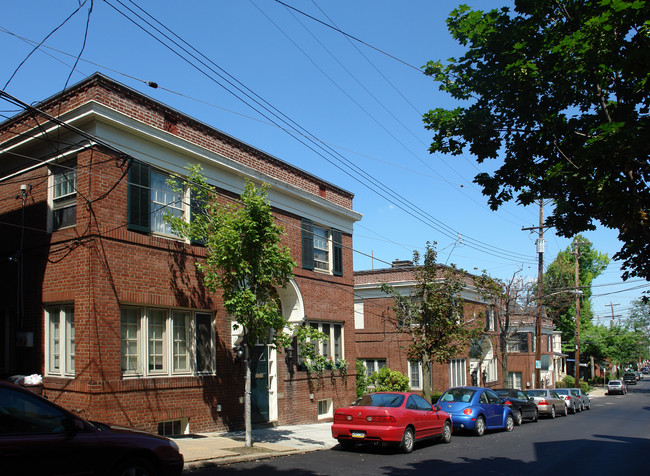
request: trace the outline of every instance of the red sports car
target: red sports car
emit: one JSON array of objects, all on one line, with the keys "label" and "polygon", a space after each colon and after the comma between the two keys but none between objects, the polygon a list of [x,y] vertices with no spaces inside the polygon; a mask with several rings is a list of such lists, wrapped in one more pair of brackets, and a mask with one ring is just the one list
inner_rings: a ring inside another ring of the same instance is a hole
[{"label": "red sports car", "polygon": [[378,445],[397,444],[407,454],[413,450],[415,442],[427,438],[438,438],[445,443],[450,443],[453,429],[451,417],[437,405],[433,406],[418,394],[407,392],[379,392],[365,395],[347,407],[337,409],[334,413],[334,421],[332,427],[332,436],[346,449],[353,447],[357,443],[372,443]]}]

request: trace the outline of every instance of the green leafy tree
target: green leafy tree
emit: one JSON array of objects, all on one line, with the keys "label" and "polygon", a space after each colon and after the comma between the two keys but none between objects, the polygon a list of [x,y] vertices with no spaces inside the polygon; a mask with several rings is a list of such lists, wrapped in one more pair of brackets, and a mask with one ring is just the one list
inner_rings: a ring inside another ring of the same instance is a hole
[{"label": "green leafy tree", "polygon": [[394,298],[394,311],[398,332],[407,333],[411,337],[407,355],[411,361],[421,361],[425,370],[423,392],[427,399],[431,397],[432,391],[429,379],[426,374],[430,372],[431,362],[445,363],[467,349],[470,342],[481,335],[483,330],[470,321],[465,319],[460,291],[466,286],[466,274],[454,267],[441,266],[436,264],[437,253],[431,244],[427,242],[422,266],[420,263],[420,254],[416,251],[413,256],[415,282],[409,295],[402,295],[400,291],[383,282],[381,290]]},{"label": "green leafy tree", "polygon": [[374,391],[378,392],[391,391],[410,391],[410,385],[408,376],[398,371],[393,371],[386,367],[382,367],[377,371],[372,373],[367,382],[374,387]]},{"label": "green leafy tree", "polygon": [[[569,351],[575,348],[575,319],[576,315],[575,294],[575,257],[573,245],[569,245],[564,251],[559,252],[555,259],[547,268],[544,275],[543,291],[545,308],[548,315],[552,318],[557,329],[561,331],[565,350]],[[607,255],[599,252],[581,235],[577,235],[573,242],[580,242],[578,258],[578,283],[582,293],[580,299],[580,323],[581,333],[587,335],[592,324],[593,312],[591,308],[592,284],[594,279],[604,272],[610,261]],[[592,355],[586,352],[582,353],[586,356]]]},{"label": "green leafy tree", "polygon": [[493,210],[513,199],[526,205],[542,197],[553,199],[555,206],[546,223],[566,237],[595,228],[595,220],[616,231],[623,246],[613,257],[624,262],[624,280],[633,275],[650,279],[650,167],[648,139],[650,135],[650,6],[646,0],[514,0],[514,12],[506,7],[489,11],[473,10],[464,5],[454,10],[446,20],[451,36],[467,49],[462,57],[427,63],[425,72],[440,84],[440,89],[460,101],[461,107],[432,109],[424,117],[425,127],[434,132],[430,151],[461,155],[468,149],[481,163],[489,159],[500,159],[500,165],[492,172],[479,174],[475,177]]},{"label": "green leafy tree", "polygon": [[288,248],[282,244],[283,229],[275,223],[267,197],[265,184],[259,189],[247,180],[240,202],[226,202],[217,196],[207,182],[200,165],[188,166],[189,174],[188,179],[171,181],[170,185],[180,193],[183,185],[190,188],[193,201],[193,216],[190,222],[169,214],[165,217],[175,234],[206,245],[206,260],[195,264],[202,274],[205,287],[213,292],[221,291],[224,307],[233,320],[235,329],[241,328],[245,367],[245,414],[246,446],[252,446],[251,429],[251,369],[254,365],[249,348],[259,342],[282,348],[288,347],[296,334],[303,344],[299,347],[306,359],[310,357],[303,352],[314,351],[313,341],[324,337],[319,333],[315,334],[310,326],[291,327],[282,314],[276,289],[284,287],[293,276],[292,271],[295,265]]}]

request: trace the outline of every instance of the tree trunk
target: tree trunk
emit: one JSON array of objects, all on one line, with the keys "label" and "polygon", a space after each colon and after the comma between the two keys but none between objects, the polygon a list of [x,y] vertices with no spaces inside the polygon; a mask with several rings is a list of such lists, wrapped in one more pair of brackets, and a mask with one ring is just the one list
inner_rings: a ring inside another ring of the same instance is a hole
[{"label": "tree trunk", "polygon": [[245,366],[246,369],[245,374],[245,393],[244,397],[245,425],[245,447],[252,447],[253,444],[252,439],[252,426],[251,403],[251,362],[248,344],[244,344]]}]

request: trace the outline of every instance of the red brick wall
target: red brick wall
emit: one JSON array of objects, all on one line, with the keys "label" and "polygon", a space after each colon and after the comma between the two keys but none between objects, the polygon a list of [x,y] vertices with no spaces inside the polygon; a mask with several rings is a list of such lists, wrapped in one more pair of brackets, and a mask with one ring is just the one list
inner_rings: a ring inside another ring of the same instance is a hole
[{"label": "red brick wall", "polygon": [[[188,418],[192,432],[212,431],[243,426],[243,367],[233,363],[231,348],[231,326],[218,293],[210,293],[204,287],[194,264],[204,256],[203,248],[160,237],[132,232],[126,229],[127,209],[126,163],[94,148],[77,155],[77,226],[47,234],[47,168],[43,166],[11,181],[0,182],[0,214],[2,221],[11,223],[0,247],[0,254],[9,255],[18,243],[21,220],[21,201],[14,198],[22,182],[32,184],[25,210],[25,259],[26,326],[35,332],[35,348],[15,351],[23,354],[24,373],[44,373],[44,305],[65,302],[74,303],[76,350],[74,379],[45,377],[45,395],[85,417],[155,431],[157,422],[177,418]],[[217,376],[200,377],[122,378],[120,367],[120,307],[127,304],[214,311],[216,318],[217,350]],[[303,298],[307,318],[343,322],[345,358],[352,363],[348,378],[327,376],[316,388],[311,388],[305,372],[297,371],[290,377],[282,352],[277,353],[279,424],[317,422],[317,401],[323,398],[332,398],[335,407],[349,403],[355,396],[354,365],[355,357],[353,312],[352,236],[343,234],[344,272],[342,278],[295,268],[296,280]],[[181,115],[176,115],[176,131],[179,136],[299,187],[346,208],[352,209],[352,195]],[[165,115],[170,113],[122,88],[98,79],[71,93],[63,93],[60,114],[93,99],[155,127],[163,128]],[[283,239],[297,263],[301,263],[301,240],[300,217],[275,209],[274,213],[281,221],[287,234]],[[0,131],[0,142],[13,138],[15,132],[25,130],[31,119],[22,116]],[[16,287],[6,286],[0,292],[3,302],[15,302]],[[0,265],[2,275],[15,275],[12,265],[4,261]],[[44,108],[59,113],[59,103]]]}]

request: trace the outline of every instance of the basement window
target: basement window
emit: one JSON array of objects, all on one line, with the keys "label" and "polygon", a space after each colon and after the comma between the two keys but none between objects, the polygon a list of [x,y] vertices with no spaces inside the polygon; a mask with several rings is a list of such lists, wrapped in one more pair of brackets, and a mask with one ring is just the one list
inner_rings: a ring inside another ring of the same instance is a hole
[{"label": "basement window", "polygon": [[174,436],[186,434],[188,433],[188,422],[187,418],[165,421],[158,423],[158,434],[162,436]]},{"label": "basement window", "polygon": [[318,419],[324,419],[333,417],[333,412],[332,399],[324,399],[318,401]]}]

